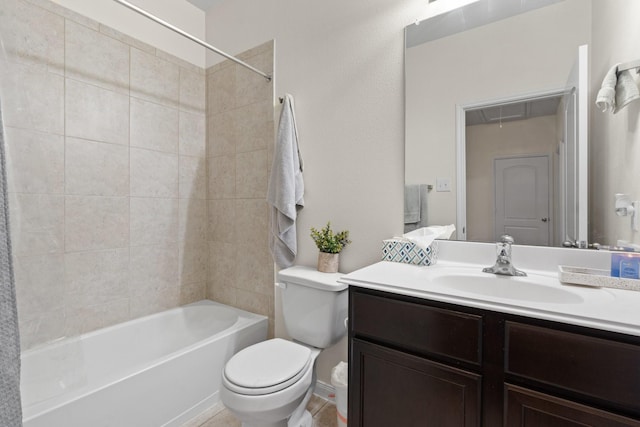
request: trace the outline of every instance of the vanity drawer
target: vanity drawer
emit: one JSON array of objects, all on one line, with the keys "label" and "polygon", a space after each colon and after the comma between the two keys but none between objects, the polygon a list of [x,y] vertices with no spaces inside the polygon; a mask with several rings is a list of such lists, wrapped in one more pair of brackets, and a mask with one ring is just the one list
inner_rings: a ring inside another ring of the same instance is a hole
[{"label": "vanity drawer", "polygon": [[640,414],[640,346],[573,333],[507,321],[505,327],[506,340],[505,371],[508,375],[514,375],[585,395],[611,404],[616,407],[629,409]]},{"label": "vanity drawer", "polygon": [[353,335],[367,337],[409,351],[427,355],[436,355],[477,365],[481,365],[482,316],[475,315],[404,301],[365,294],[351,291],[351,310],[350,323]]}]

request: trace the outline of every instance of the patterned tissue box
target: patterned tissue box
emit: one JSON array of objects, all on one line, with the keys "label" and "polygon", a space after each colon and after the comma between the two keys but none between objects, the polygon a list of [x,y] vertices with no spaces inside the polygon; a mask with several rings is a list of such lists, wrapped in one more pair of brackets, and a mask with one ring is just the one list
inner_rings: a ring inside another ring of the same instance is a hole
[{"label": "patterned tissue box", "polygon": [[433,242],[425,251],[416,247],[415,243],[406,242],[394,239],[390,239],[386,240],[383,240],[382,253],[382,261],[389,261],[404,263],[427,266],[436,264],[437,260],[438,250],[437,242]]}]

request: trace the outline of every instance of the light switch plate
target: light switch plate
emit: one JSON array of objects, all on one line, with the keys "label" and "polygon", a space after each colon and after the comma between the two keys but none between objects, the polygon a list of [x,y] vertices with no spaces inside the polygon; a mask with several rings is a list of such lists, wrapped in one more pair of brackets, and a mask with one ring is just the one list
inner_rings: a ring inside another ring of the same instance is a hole
[{"label": "light switch plate", "polygon": [[436,178],[436,191],[439,192],[450,192],[451,190],[451,183],[449,178]]}]

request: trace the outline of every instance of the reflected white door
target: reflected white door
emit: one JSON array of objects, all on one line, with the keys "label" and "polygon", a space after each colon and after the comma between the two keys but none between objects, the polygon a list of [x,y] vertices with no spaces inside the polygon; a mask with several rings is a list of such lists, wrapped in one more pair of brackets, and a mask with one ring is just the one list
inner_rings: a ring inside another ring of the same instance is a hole
[{"label": "reflected white door", "polygon": [[499,242],[499,237],[504,234],[508,234],[512,236],[517,244],[538,245],[549,245],[550,236],[549,167],[549,156],[524,156],[520,157],[500,158],[494,160],[495,210],[495,239]]}]

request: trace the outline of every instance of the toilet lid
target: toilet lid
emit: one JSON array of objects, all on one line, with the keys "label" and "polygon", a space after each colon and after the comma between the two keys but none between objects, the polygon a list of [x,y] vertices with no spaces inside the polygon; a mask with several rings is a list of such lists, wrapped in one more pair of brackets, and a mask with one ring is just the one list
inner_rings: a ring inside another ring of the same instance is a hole
[{"label": "toilet lid", "polygon": [[306,347],[283,339],[275,338],[245,348],[232,357],[225,366],[224,374],[227,380],[235,386],[242,389],[247,394],[262,394],[271,393],[283,389],[296,381],[305,373],[310,361],[311,350]]}]

